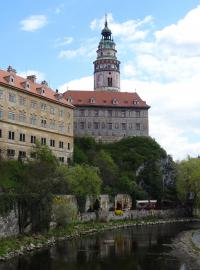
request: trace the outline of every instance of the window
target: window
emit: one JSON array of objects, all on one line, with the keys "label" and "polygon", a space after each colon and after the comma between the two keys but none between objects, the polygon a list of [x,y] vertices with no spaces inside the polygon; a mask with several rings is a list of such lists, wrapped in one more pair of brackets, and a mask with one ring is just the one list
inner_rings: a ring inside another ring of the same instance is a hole
[{"label": "window", "polygon": [[99,116],[99,111],[98,110],[94,110],[94,116]]},{"label": "window", "polygon": [[59,157],[59,161],[63,163],[64,163],[64,157]]},{"label": "window", "polygon": [[50,145],[51,147],[55,147],[55,140],[54,139],[50,139]]},{"label": "window", "polygon": [[70,143],[68,143],[67,146],[68,150],[70,150]]},{"label": "window", "polygon": [[53,115],[57,112],[56,111],[55,107],[50,107],[50,114],[54,114]]},{"label": "window", "polygon": [[99,122],[94,122],[94,129],[99,129]]},{"label": "window", "polygon": [[136,111],[136,117],[139,118],[140,116],[140,111]]},{"label": "window", "polygon": [[59,112],[59,116],[62,117],[64,116],[64,110],[60,110]]},{"label": "window", "polygon": [[15,113],[10,111],[9,113],[8,111],[8,119],[13,120],[15,120]]},{"label": "window", "polygon": [[108,87],[112,87],[112,78],[108,78]]},{"label": "window", "polygon": [[46,127],[47,126],[47,122],[46,119],[41,119],[41,127]]},{"label": "window", "polygon": [[88,129],[92,128],[91,127],[91,122],[88,122]]},{"label": "window", "polygon": [[132,123],[129,123],[129,129],[132,129]]},{"label": "window", "polygon": [[0,138],[2,138],[2,129],[0,129]]},{"label": "window", "polygon": [[64,148],[64,142],[63,141],[59,141],[59,148]]},{"label": "window", "polygon": [[0,90],[0,99],[3,99],[3,90]]},{"label": "window", "polygon": [[20,133],[20,135],[19,139],[21,142],[25,142],[25,134],[24,133]]},{"label": "window", "polygon": [[60,122],[59,129],[61,132],[64,132],[64,128],[65,128],[63,121],[61,124]]},{"label": "window", "polygon": [[15,103],[16,102],[16,98],[15,94],[9,93],[9,101]]},{"label": "window", "polygon": [[8,139],[10,140],[14,140],[15,138],[15,133],[13,131],[9,131],[8,134]]},{"label": "window", "polygon": [[112,130],[112,123],[108,123],[108,129]]},{"label": "window", "polygon": [[106,126],[104,122],[102,124],[102,129],[105,129],[105,125]]},{"label": "window", "polygon": [[55,120],[52,120],[51,118],[50,123],[50,128],[52,129],[56,129],[56,127]]},{"label": "window", "polygon": [[111,117],[112,117],[112,110],[108,110],[108,116]]},{"label": "window", "polygon": [[121,111],[121,116],[124,117],[126,117],[126,111],[124,110]]},{"label": "window", "polygon": [[31,107],[32,109],[36,109],[37,105],[37,103],[36,102],[32,100],[31,103]]},{"label": "window", "polygon": [[36,125],[36,114],[35,116],[34,114],[30,116],[30,124],[32,125]]},{"label": "window", "polygon": [[19,112],[19,121],[22,122],[26,122],[26,116],[25,112]]},{"label": "window", "polygon": [[15,150],[11,149],[7,149],[7,156],[10,157],[14,157],[15,155]]},{"label": "window", "polygon": [[127,124],[126,123],[122,123],[122,130],[126,130],[127,126]]},{"label": "window", "polygon": [[42,137],[41,139],[41,143],[42,145],[46,145],[46,138]]},{"label": "window", "polygon": [[119,124],[117,123],[115,123],[115,129],[118,129],[119,128]]},{"label": "window", "polygon": [[26,152],[24,151],[19,151],[19,159],[22,159],[26,157]]},{"label": "window", "polygon": [[26,100],[27,99],[22,96],[20,96],[19,99],[19,104],[21,105],[25,105],[26,101]]},{"label": "window", "polygon": [[85,111],[86,110],[82,109],[80,111],[80,116],[85,116]]},{"label": "window", "polygon": [[80,122],[80,129],[84,129],[85,127],[85,123],[84,122]]},{"label": "window", "polygon": [[47,109],[47,105],[45,103],[41,103],[41,109],[42,111],[46,111]]},{"label": "window", "polygon": [[140,123],[136,123],[136,130],[140,130],[141,128],[141,127]]},{"label": "window", "polygon": [[34,144],[36,143],[36,136],[31,135],[31,139],[30,142]]},{"label": "window", "polygon": [[74,122],[74,128],[77,129],[77,122]]}]

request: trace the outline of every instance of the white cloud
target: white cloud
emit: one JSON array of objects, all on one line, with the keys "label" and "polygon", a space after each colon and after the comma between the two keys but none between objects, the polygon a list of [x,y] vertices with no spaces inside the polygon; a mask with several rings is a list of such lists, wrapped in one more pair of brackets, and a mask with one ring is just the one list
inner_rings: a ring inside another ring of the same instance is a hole
[{"label": "white cloud", "polygon": [[[149,31],[148,29],[142,29],[145,25],[149,25],[153,23],[153,18],[152,16],[148,16],[146,17],[142,20],[129,20],[122,23],[115,22],[115,21],[111,13],[109,13],[107,17],[108,23],[109,28],[112,29],[112,34],[113,32],[114,37],[120,37],[120,38],[134,41],[137,40],[143,40],[147,35]],[[104,25],[105,19],[103,16],[101,19],[94,19],[90,24],[90,28],[93,30],[97,29],[100,30],[102,29]]]},{"label": "white cloud", "polygon": [[93,58],[95,57],[95,53],[97,44],[97,40],[92,38],[85,40],[81,45],[80,47],[76,49],[62,50],[59,52],[59,56],[57,56],[61,59],[69,59],[82,56],[83,57],[89,58]]},{"label": "white cloud", "polygon": [[65,38],[60,38],[56,39],[55,43],[55,47],[60,47],[68,45],[72,43],[74,39],[72,38],[74,37],[63,37]]},{"label": "white cloud", "polygon": [[25,71],[21,71],[18,73],[17,74],[17,75],[22,77],[25,78],[29,75],[35,75],[38,81],[43,81],[45,78],[45,74],[42,72],[34,70],[27,70]]},{"label": "white cloud", "polygon": [[65,83],[60,86],[59,85],[59,90],[60,92],[64,92],[68,90],[91,90],[93,89],[92,84],[93,86],[93,77],[91,76],[87,76],[89,77],[83,77],[79,79],[73,80],[70,81]]},{"label": "white cloud", "polygon": [[26,31],[33,32],[41,28],[42,28],[48,23],[47,18],[45,15],[34,15],[30,16],[20,22],[21,26],[21,30]]},{"label": "white cloud", "polygon": [[[167,43],[169,46],[169,44],[177,46],[185,46],[190,45],[194,46],[195,45],[199,46],[200,44],[200,35],[198,35],[200,24],[200,6],[197,7],[186,14],[186,16],[175,24],[168,26],[161,30],[156,32],[155,35],[158,42]],[[189,49],[191,49],[190,46]]]}]

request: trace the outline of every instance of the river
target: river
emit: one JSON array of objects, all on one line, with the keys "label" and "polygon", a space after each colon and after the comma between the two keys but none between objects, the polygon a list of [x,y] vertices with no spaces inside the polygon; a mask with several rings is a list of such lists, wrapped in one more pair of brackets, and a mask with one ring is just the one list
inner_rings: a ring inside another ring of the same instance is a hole
[{"label": "river", "polygon": [[188,268],[184,257],[181,261],[174,257],[170,253],[171,249],[170,244],[173,239],[182,231],[196,228],[200,228],[198,223],[176,223],[174,224],[152,225],[134,227],[123,229],[114,230],[83,237],[82,238],[59,242],[54,247],[48,248],[32,253],[32,254],[13,259],[7,262],[0,263],[0,270],[187,270]]}]

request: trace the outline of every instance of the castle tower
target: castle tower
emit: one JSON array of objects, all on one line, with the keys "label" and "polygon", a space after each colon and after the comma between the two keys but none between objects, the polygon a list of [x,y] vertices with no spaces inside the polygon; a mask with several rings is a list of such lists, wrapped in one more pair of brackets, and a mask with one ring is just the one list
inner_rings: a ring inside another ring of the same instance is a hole
[{"label": "castle tower", "polygon": [[94,90],[97,91],[120,91],[120,61],[118,61],[116,55],[117,51],[115,48],[115,44],[112,37],[112,33],[110,29],[108,27],[107,18],[105,18],[105,25],[101,33],[102,37],[99,43],[98,49],[97,52],[97,59],[93,62],[94,66]]}]

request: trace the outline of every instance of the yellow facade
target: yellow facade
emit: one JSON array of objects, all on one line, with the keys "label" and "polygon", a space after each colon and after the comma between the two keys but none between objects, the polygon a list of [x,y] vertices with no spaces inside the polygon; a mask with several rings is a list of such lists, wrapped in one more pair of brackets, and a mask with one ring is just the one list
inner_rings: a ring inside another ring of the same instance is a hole
[{"label": "yellow facade", "polygon": [[71,158],[72,160],[73,146],[73,107],[62,102],[50,99],[47,95],[37,95],[29,91],[27,91],[8,84],[0,82],[0,145],[1,157],[13,159],[22,158],[28,158],[31,156],[31,152],[36,141],[38,141],[49,146],[55,155],[61,162],[68,163]]}]

